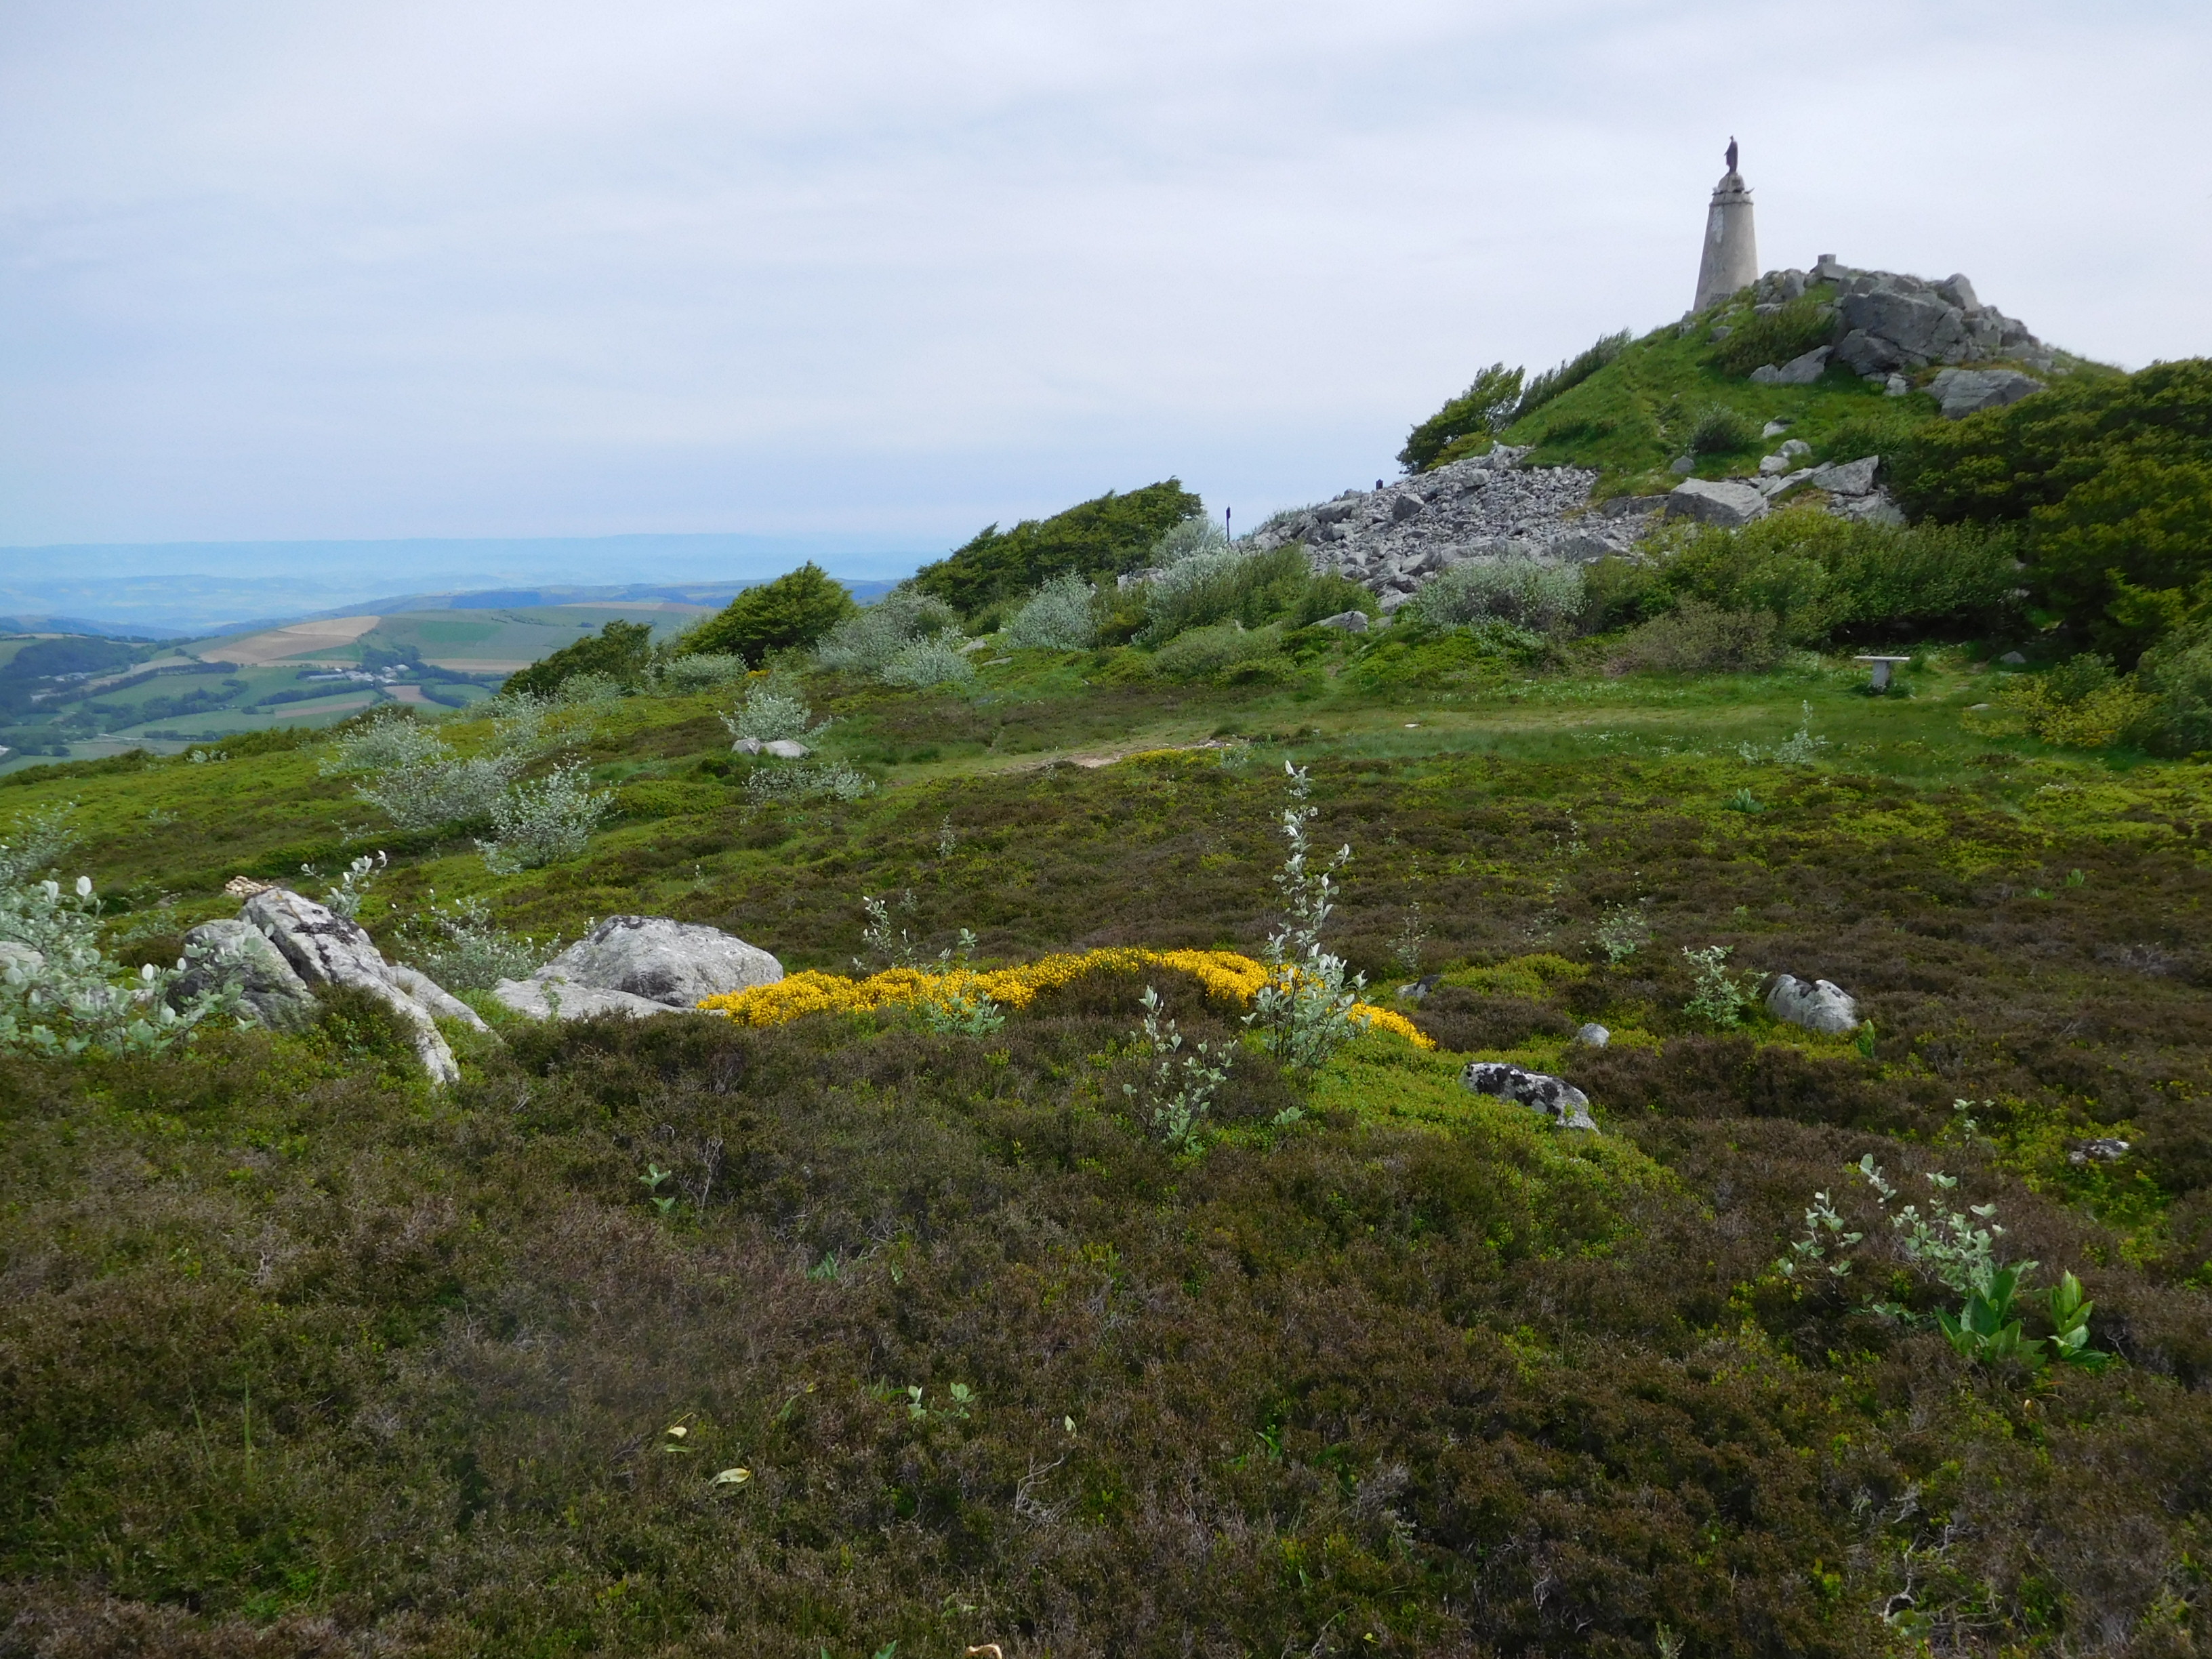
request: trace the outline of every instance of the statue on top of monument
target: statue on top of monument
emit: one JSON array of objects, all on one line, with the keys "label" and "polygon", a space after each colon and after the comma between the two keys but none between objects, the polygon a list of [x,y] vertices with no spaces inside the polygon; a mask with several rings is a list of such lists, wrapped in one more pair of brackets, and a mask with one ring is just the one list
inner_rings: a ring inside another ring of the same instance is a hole
[{"label": "statue on top of monument", "polygon": [[1738,170],[1739,150],[1736,140],[1732,135],[1725,153],[1728,171],[1732,174]]}]

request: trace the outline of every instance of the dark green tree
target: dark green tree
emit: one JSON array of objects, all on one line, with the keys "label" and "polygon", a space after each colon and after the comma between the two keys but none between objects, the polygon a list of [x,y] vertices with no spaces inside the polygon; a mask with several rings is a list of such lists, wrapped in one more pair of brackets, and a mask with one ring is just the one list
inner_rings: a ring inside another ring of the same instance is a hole
[{"label": "dark green tree", "polygon": [[550,696],[570,678],[586,673],[608,675],[627,689],[639,684],[652,659],[652,629],[648,624],[615,620],[609,621],[598,636],[588,635],[556,651],[507,678],[501,690]]},{"label": "dark green tree", "polygon": [[1920,429],[1889,461],[1892,486],[1909,511],[1941,522],[2024,523],[2028,580],[2037,599],[2127,663],[2174,629],[2203,618],[2212,580],[2212,361],[2190,360],[2156,365],[2130,376],[2079,372],[2014,404]]},{"label": "dark green tree", "polygon": [[771,650],[811,648],[858,608],[847,589],[810,561],[792,572],[738,594],[729,605],[685,637],[684,647],[693,653],[735,654],[757,666]]},{"label": "dark green tree", "polygon": [[1141,568],[1152,549],[1170,528],[1203,512],[1203,502],[1173,477],[1125,494],[1112,492],[1041,520],[1024,520],[1003,533],[994,523],[945,558],[923,568],[914,579],[915,587],[954,606],[969,618],[994,604],[1028,593],[1048,578],[1070,570],[1093,580]]},{"label": "dark green tree", "polygon": [[1413,428],[1397,459],[1408,474],[1424,470],[1455,439],[1474,434],[1498,431],[1511,417],[1522,399],[1523,370],[1518,367],[1509,369],[1501,361],[1482,369],[1468,389]]}]

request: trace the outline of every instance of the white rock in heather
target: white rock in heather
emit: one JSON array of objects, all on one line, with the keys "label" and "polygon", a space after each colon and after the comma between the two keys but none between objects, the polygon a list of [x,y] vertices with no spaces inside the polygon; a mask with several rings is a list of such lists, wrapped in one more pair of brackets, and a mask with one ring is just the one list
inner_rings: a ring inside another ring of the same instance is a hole
[{"label": "white rock in heather", "polygon": [[1507,1063],[1474,1060],[1463,1068],[1462,1081],[1467,1090],[1511,1101],[1545,1113],[1559,1128],[1595,1131],[1597,1127],[1589,1111],[1589,1100],[1582,1091],[1558,1077],[1528,1071]]},{"label": "white rock in heather", "polygon": [[1778,975],[1766,998],[1768,1010],[1778,1018],[1825,1035],[1844,1035],[1856,1029],[1861,1022],[1855,998],[1824,978],[1808,983],[1787,974]]},{"label": "white rock in heather", "polygon": [[[434,1024],[432,1010],[483,1030],[483,1024],[475,1012],[412,969],[398,969],[386,962],[365,931],[356,923],[289,890],[277,887],[257,893],[246,901],[240,915],[269,941],[307,985],[328,984],[359,989],[386,1003],[408,1027],[417,1056],[432,1079],[441,1085],[457,1080],[459,1071],[450,1048]],[[418,999],[417,991],[430,998],[430,1004]]]},{"label": "white rock in heather", "polygon": [[569,1020],[617,1012],[636,1019],[678,1011],[662,1003],[622,991],[594,988],[555,975],[521,981],[501,980],[493,988],[492,995],[508,1009],[533,1018]]}]

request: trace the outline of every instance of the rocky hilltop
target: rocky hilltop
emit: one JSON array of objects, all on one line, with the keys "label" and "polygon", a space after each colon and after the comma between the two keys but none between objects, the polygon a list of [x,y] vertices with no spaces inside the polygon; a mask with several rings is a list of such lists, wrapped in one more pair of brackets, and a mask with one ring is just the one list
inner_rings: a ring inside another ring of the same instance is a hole
[{"label": "rocky hilltop", "polygon": [[[1679,484],[1591,501],[1601,467],[1531,463],[1547,434],[1528,430],[1535,443],[1497,443],[1486,452],[1271,519],[1252,538],[1260,549],[1304,544],[1317,569],[1347,574],[1377,592],[1385,612],[1404,604],[1428,580],[1461,562],[1518,556],[1577,563],[1632,552],[1660,516],[1685,516],[1724,526],[1749,523],[1789,499],[1810,499],[1840,516],[1893,523],[1901,516],[1879,482],[1881,456],[1845,452],[1820,463],[1788,416],[1759,419],[1764,453],[1746,453],[1724,477],[1693,477],[1698,457],[1686,452],[1672,463]],[[1948,419],[2015,401],[2045,384],[2033,374],[2058,369],[2057,355],[2020,321],[1982,302],[1964,274],[1933,282],[1904,273],[1858,270],[1824,255],[1811,270],[1771,270],[1749,289],[1650,337],[1721,344],[1746,325],[1811,303],[1831,337],[1786,362],[1760,365],[1731,383],[1739,387],[1836,387],[1842,370],[1895,398],[1925,392]],[[1537,414],[1511,427],[1515,437],[1548,417]]]},{"label": "rocky hilltop", "polygon": [[[1835,296],[1818,308],[1833,319],[1834,339],[1785,363],[1763,365],[1749,376],[1757,384],[1812,384],[1834,362],[1901,397],[1914,389],[1911,374],[1934,365],[1945,366],[1927,386],[1948,419],[2016,400],[2044,384],[2016,368],[1966,373],[1961,365],[2014,362],[2048,374],[2055,366],[2057,355],[2020,321],[1980,302],[1970,278],[1958,273],[1935,283],[1908,274],[1852,269],[1824,254],[1810,272],[1791,269],[1765,274],[1753,289],[1752,316],[1771,317],[1826,283]],[[1711,328],[1716,343],[1729,337],[1735,325],[1721,321]]]}]

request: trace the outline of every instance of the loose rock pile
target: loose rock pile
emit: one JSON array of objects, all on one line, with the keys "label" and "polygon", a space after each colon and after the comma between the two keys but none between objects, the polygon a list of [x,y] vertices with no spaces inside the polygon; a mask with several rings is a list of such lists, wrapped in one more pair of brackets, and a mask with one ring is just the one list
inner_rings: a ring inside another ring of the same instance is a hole
[{"label": "loose rock pile", "polygon": [[1589,562],[1632,547],[1644,523],[1590,517],[1583,512],[1598,472],[1583,468],[1525,468],[1517,465],[1528,450],[1501,445],[1489,453],[1365,491],[1347,491],[1329,502],[1271,520],[1254,534],[1254,544],[1265,550],[1297,541],[1307,546],[1317,570],[1346,574],[1377,593],[1387,613],[1410,599],[1425,580],[1462,562],[1517,554],[1550,560]]}]

